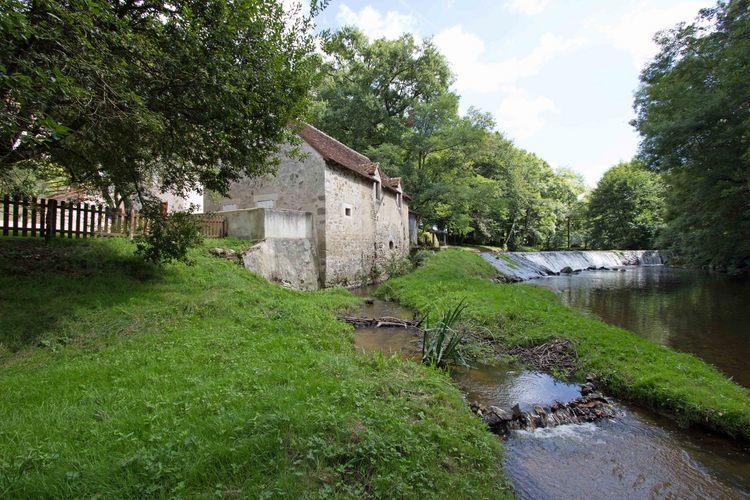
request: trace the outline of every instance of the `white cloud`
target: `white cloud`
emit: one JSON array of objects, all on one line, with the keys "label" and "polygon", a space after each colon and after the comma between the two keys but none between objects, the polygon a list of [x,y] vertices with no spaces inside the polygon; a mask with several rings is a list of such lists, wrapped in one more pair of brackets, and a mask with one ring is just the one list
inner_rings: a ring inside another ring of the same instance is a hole
[{"label": "white cloud", "polygon": [[501,60],[489,61],[483,60],[485,45],[482,39],[474,34],[464,31],[461,25],[456,25],[441,32],[434,37],[434,42],[451,64],[457,77],[456,88],[460,91],[494,92],[514,85],[518,80],[538,74],[544,65],[562,53],[578,48],[586,43],[587,39],[582,36],[568,38],[548,33],[543,35],[534,49],[524,57],[513,57]]},{"label": "white cloud", "polygon": [[543,128],[544,122],[543,115],[550,113],[557,113],[558,109],[552,100],[544,96],[531,97],[523,89],[513,89],[503,98],[499,107],[494,114],[499,128],[509,134],[512,138],[522,140],[533,135]]},{"label": "white cloud", "polygon": [[352,25],[362,30],[371,40],[381,38],[394,39],[399,37],[405,33],[416,33],[416,27],[417,23],[415,17],[409,14],[405,14],[395,11],[389,11],[383,14],[378,10],[369,5],[356,12],[346,5],[342,3],[336,16],[337,21],[342,25]]},{"label": "white cloud", "polygon": [[511,12],[529,15],[537,14],[544,10],[549,3],[549,0],[508,0],[504,5],[505,9]]},{"label": "white cloud", "polygon": [[629,6],[628,11],[617,17],[617,22],[612,24],[603,23],[597,20],[593,20],[588,23],[595,27],[617,48],[628,53],[635,67],[640,69],[657,53],[658,49],[652,38],[659,31],[670,28],[682,21],[691,21],[706,2],[693,2],[667,7],[654,7],[655,2],[645,2],[641,1],[633,3]]}]

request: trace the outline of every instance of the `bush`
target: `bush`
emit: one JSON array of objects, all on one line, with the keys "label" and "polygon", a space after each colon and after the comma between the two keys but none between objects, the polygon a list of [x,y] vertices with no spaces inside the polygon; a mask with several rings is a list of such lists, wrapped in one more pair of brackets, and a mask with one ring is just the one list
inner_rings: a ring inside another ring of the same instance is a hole
[{"label": "bush", "polygon": [[175,212],[168,214],[163,213],[159,205],[150,205],[142,210],[148,222],[149,229],[146,235],[138,238],[136,253],[148,262],[156,264],[164,264],[174,261],[178,261],[188,265],[192,264],[187,255],[189,249],[198,245],[202,242],[199,221],[192,215],[192,208],[185,212]]},{"label": "bush", "polygon": [[393,256],[386,262],[384,272],[389,278],[402,276],[408,273],[413,270],[412,262],[407,258],[398,258]]},{"label": "bush", "polygon": [[411,261],[414,268],[422,266],[434,253],[433,251],[425,250],[418,250],[410,256]]}]

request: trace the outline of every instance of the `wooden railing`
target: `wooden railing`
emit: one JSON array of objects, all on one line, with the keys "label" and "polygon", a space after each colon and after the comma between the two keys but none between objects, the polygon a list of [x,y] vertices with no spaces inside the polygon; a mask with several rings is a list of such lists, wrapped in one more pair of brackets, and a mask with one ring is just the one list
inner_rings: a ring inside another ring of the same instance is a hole
[{"label": "wooden railing", "polygon": [[[120,210],[113,210],[108,206],[76,202],[70,202],[32,197],[11,197],[6,195],[0,199],[2,221],[0,225],[3,236],[43,237],[49,239],[61,237],[80,238],[119,236],[131,237],[148,232],[148,220],[135,210],[127,212]],[[201,225],[201,233],[207,237],[226,237],[226,225],[224,216],[207,214],[197,214]]]}]

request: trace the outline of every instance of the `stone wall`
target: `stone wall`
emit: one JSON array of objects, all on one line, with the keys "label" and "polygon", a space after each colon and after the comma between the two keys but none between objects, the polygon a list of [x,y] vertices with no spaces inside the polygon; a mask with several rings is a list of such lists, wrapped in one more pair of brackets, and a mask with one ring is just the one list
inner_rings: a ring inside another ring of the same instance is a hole
[{"label": "stone wall", "polygon": [[410,249],[409,236],[408,203],[402,199],[399,207],[399,197],[390,190],[384,190],[382,202],[377,212],[376,223],[375,243],[376,253],[376,263],[381,270],[387,270],[394,261],[399,261],[407,257]]},{"label": "stone wall", "polygon": [[375,182],[357,175],[347,170],[331,166],[326,171],[325,181],[326,189],[326,247],[324,256],[320,256],[324,269],[324,286],[359,286],[382,278],[391,263],[405,258],[409,252],[408,225],[408,205],[403,201],[399,207],[397,195],[390,190],[382,189],[380,201],[376,199]]},{"label": "stone wall", "polygon": [[[306,228],[313,243],[311,252],[318,263],[318,274],[321,286],[358,286],[383,278],[383,273],[393,261],[405,258],[409,251],[408,206],[405,201],[399,205],[397,193],[382,188],[380,199],[376,199],[375,182],[338,165],[327,165],[322,156],[306,143],[299,147],[306,154],[302,161],[280,154],[280,163],[276,175],[245,179],[231,185],[228,199],[209,193],[204,198],[205,210],[232,213],[242,209],[261,207],[309,212],[310,223]],[[277,235],[271,234],[274,223],[264,218],[262,235],[248,232],[248,236],[234,234],[230,224],[229,234],[252,239],[289,237],[285,231]],[[283,221],[275,221],[280,229],[288,224]]]},{"label": "stone wall", "polygon": [[325,253],[319,255],[324,272],[324,286],[355,286],[369,282],[374,262],[375,216],[373,209],[374,195],[374,182],[343,168],[329,167],[326,171],[325,179],[326,195],[326,244]]},{"label": "stone wall", "polygon": [[315,253],[319,255],[325,255],[325,214],[324,179],[326,164],[321,155],[307,143],[303,142],[298,146],[303,155],[302,159],[288,157],[289,146],[283,146],[278,156],[279,164],[275,174],[252,178],[246,178],[231,184],[229,190],[229,197],[223,197],[215,193],[207,193],[204,197],[204,211],[221,211],[252,208],[263,206],[270,208],[293,210],[312,213],[312,236]]}]

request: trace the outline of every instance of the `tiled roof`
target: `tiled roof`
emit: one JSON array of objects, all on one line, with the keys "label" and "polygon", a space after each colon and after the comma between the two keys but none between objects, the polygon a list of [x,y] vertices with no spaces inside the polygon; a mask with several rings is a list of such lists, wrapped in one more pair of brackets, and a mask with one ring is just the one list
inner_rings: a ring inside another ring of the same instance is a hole
[{"label": "tiled roof", "polygon": [[396,188],[401,184],[401,177],[397,177],[391,178],[385,177],[382,181],[384,185],[389,187]]},{"label": "tiled roof", "polygon": [[299,133],[300,137],[322,155],[326,161],[332,161],[343,167],[347,168],[367,178],[374,179],[374,175],[377,165],[368,158],[345,145],[309,124],[305,124]]},{"label": "tiled roof", "polygon": [[[375,171],[379,170],[382,186],[396,193],[401,182],[401,177],[393,178],[388,177],[383,171],[378,169],[378,165],[365,156],[352,149],[309,124],[305,124],[302,130],[298,132],[301,138],[317,151],[327,161],[333,162],[371,180],[375,180]],[[408,199],[408,195],[403,195]]]}]

